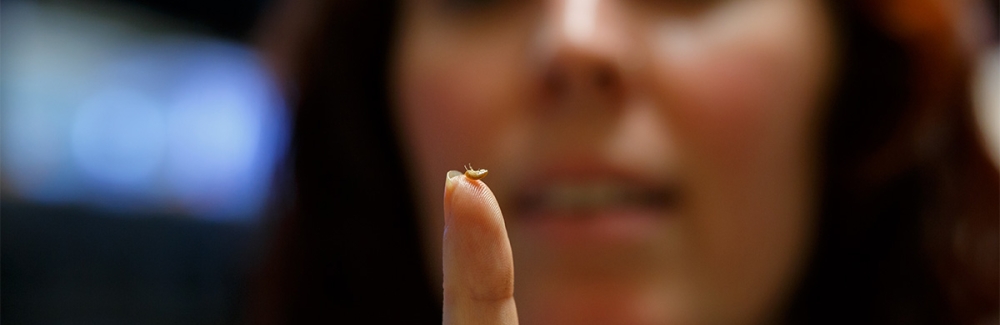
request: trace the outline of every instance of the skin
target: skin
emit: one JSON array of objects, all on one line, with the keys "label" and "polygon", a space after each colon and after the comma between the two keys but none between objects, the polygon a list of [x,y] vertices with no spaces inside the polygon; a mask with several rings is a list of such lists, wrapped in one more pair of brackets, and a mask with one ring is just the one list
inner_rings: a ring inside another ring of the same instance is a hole
[{"label": "skin", "polygon": [[517,324],[517,315],[514,299],[512,253],[503,217],[496,199],[489,187],[483,182],[451,170],[446,177],[444,200],[444,219],[446,224],[443,234],[443,324]]},{"label": "skin", "polygon": [[[698,2],[577,0],[499,1],[481,6],[466,6],[460,1],[415,0],[404,2],[393,64],[396,121],[419,199],[428,266],[443,285],[445,323],[602,324],[756,324],[777,321],[811,248],[815,215],[818,127],[833,69],[833,30],[821,4],[812,0],[739,0]],[[675,184],[684,200],[650,225],[636,241],[560,241],[544,235],[516,209],[518,195],[535,182],[559,175],[585,177],[597,165],[622,171],[644,182]],[[449,176],[442,205],[440,174],[471,161],[491,169],[488,188],[482,180]]]}]

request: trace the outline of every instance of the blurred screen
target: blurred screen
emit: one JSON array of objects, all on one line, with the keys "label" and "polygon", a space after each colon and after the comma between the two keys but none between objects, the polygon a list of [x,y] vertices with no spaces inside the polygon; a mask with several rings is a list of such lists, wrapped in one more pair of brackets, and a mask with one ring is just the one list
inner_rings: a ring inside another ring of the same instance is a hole
[{"label": "blurred screen", "polygon": [[260,56],[244,39],[263,3],[250,2],[120,1],[3,1],[0,16],[0,218],[2,225],[3,324],[223,324],[239,322],[261,227],[273,208],[288,142],[289,119],[285,101]]},{"label": "blurred screen", "polygon": [[143,212],[168,211],[211,219],[250,221],[259,215],[267,198],[271,177],[287,142],[287,120],[283,101],[258,56],[245,45],[192,32],[168,20],[133,10],[13,1],[3,9],[2,88],[2,173],[4,194],[30,201],[60,204],[78,204],[105,209]]}]

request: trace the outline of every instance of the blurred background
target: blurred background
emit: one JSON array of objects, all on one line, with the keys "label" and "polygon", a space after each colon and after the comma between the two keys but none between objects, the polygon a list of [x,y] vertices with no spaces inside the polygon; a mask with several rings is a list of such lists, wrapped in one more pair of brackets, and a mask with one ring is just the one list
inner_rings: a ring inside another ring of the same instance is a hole
[{"label": "blurred background", "polygon": [[[4,0],[0,2],[0,264],[0,322],[10,324],[235,324],[243,318],[249,278],[258,266],[273,219],[284,211],[283,198],[290,197],[286,163],[294,93],[276,75],[263,53],[260,26],[284,8],[273,0],[101,0]],[[995,159],[1000,156],[1000,57],[993,30],[993,43],[981,52],[975,79],[978,111]]]},{"label": "blurred background", "polygon": [[282,167],[287,150],[289,119],[286,102],[258,52],[251,45],[254,26],[272,1],[219,0],[13,1],[0,1],[0,207],[2,298],[0,322],[7,324],[226,324],[240,321],[248,274],[254,269],[269,216],[276,214]]}]

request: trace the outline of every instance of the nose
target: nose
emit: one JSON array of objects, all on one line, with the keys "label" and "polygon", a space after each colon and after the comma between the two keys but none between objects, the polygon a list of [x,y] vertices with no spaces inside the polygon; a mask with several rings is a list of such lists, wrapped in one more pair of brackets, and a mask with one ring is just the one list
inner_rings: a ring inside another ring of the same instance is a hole
[{"label": "nose", "polygon": [[625,76],[622,67],[623,54],[626,52],[620,19],[616,19],[614,3],[606,0],[556,0],[551,2],[540,37],[541,60],[544,85],[546,96],[563,104],[569,101],[583,100],[591,104],[596,100],[602,102],[618,100],[624,91],[623,85]]}]

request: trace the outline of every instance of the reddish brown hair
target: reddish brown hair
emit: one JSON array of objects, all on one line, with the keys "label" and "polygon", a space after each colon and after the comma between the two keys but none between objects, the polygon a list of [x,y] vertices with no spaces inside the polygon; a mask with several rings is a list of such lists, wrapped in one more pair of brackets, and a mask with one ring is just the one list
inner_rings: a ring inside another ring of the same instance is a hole
[{"label": "reddish brown hair", "polygon": [[[970,90],[972,43],[960,26],[963,6],[958,2],[931,0],[844,1],[833,3],[842,35],[843,75],[827,127],[824,194],[818,248],[794,310],[811,323],[830,321],[832,315],[844,315],[843,322],[862,316],[874,323],[972,323],[996,318],[998,301],[998,239],[1000,207],[1000,182],[995,164],[989,159],[973,113]],[[838,302],[850,300],[854,311],[846,313]]]}]

